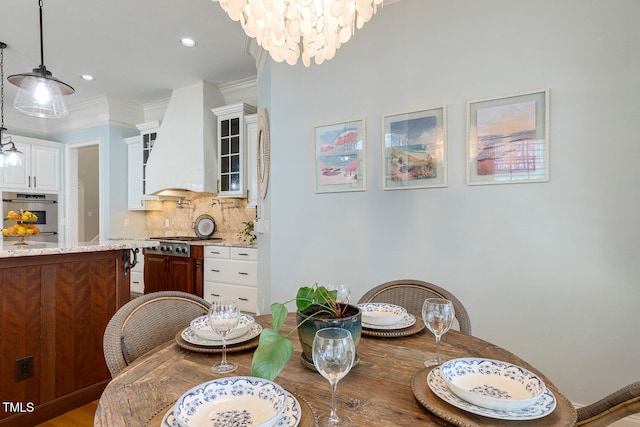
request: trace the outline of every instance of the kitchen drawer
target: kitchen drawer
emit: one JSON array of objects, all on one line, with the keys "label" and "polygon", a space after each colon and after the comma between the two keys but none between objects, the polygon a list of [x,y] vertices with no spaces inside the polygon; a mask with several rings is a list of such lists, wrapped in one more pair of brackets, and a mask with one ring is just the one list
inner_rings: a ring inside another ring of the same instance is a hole
[{"label": "kitchen drawer", "polygon": [[231,259],[257,261],[257,248],[230,247],[230,255]]},{"label": "kitchen drawer", "polygon": [[237,300],[241,311],[255,313],[257,312],[257,288],[251,287],[224,284],[205,281],[203,285],[203,296],[206,301],[211,302],[215,299],[228,299]]},{"label": "kitchen drawer", "polygon": [[221,258],[228,259],[230,256],[230,247],[220,246],[204,246],[204,258]]},{"label": "kitchen drawer", "polygon": [[132,270],[130,273],[130,291],[136,293],[140,293],[140,294],[144,293],[144,276],[143,272],[135,271]]},{"label": "kitchen drawer", "polygon": [[204,281],[208,281],[219,282],[242,285],[253,286],[257,286],[257,263],[254,261],[244,261],[225,259],[204,258]]}]

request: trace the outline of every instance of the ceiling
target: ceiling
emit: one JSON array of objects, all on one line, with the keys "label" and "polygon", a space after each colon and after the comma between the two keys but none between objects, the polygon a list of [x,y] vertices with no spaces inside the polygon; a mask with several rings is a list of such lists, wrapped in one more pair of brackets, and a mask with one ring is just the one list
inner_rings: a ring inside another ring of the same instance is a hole
[{"label": "ceiling", "polygon": [[[174,89],[188,86],[202,80],[218,85],[256,76],[255,61],[245,47],[247,39],[239,23],[229,19],[217,2],[209,0],[43,0],[44,65],[55,77],[74,87],[76,92],[66,98],[68,105],[77,104],[100,95],[104,95],[141,105],[166,99]],[[17,88],[5,80],[8,75],[28,72],[40,65],[39,22],[38,0],[2,0],[0,14],[0,40],[8,45],[4,52],[5,84],[5,108],[11,108]],[[198,43],[195,48],[184,48],[178,41],[186,36],[196,39]],[[92,74],[96,79],[90,83],[81,79],[82,74]]]}]

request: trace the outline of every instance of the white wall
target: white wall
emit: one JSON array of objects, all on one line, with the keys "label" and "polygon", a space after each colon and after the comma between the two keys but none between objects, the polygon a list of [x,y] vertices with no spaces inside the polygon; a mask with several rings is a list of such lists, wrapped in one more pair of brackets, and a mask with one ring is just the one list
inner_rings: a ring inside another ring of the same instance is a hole
[{"label": "white wall", "polygon": [[[271,294],[274,301],[290,299],[299,285],[339,278],[350,281],[355,300],[374,285],[397,278],[419,278],[451,289],[464,303],[471,316],[474,334],[511,350],[543,371],[575,403],[587,403],[639,378],[640,341],[638,337],[640,292],[638,160],[640,156],[637,125],[640,109],[640,59],[638,53],[640,4],[637,0],[516,0],[403,0],[385,7],[340,50],[334,59],[319,66],[272,64],[270,70],[272,164],[270,190],[271,233],[266,255],[270,261]],[[550,182],[469,187],[465,183],[466,101],[543,88],[550,88]],[[444,104],[448,112],[448,188],[383,192],[381,188],[381,115]],[[313,126],[360,117],[367,119],[367,192],[313,194]]]}]

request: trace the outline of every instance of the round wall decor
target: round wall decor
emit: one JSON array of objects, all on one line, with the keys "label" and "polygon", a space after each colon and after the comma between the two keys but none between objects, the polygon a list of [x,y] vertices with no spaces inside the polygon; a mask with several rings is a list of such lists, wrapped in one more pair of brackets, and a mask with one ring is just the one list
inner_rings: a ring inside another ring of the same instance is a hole
[{"label": "round wall decor", "polygon": [[215,223],[213,218],[210,215],[204,214],[198,217],[192,226],[195,231],[196,235],[201,238],[208,238],[214,233],[215,229]]},{"label": "round wall decor", "polygon": [[267,110],[263,108],[260,110],[258,120],[258,142],[257,153],[258,183],[260,198],[264,200],[267,194],[270,171],[270,142],[269,123]]}]

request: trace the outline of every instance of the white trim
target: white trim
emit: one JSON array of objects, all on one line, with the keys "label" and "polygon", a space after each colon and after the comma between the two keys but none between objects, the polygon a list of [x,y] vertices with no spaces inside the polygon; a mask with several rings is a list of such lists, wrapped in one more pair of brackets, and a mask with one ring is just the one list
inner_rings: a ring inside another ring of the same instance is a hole
[{"label": "white trim", "polygon": [[[65,191],[65,207],[63,217],[61,224],[65,226],[63,233],[66,242],[77,242],[77,227],[79,223],[77,218],[78,206],[78,202],[77,197],[73,197],[73,194],[77,194],[76,189],[78,188],[77,173],[77,149],[89,146],[98,145],[99,158],[98,162],[99,172],[99,193],[100,207],[99,224],[100,236],[108,236],[108,231],[106,227],[108,223],[107,219],[109,216],[109,207],[104,198],[106,181],[103,175],[102,161],[103,157],[103,142],[101,138],[75,143],[70,143],[65,145],[65,158],[67,162],[65,169],[65,178],[67,191]],[[75,224],[75,232],[73,236],[70,224]]]}]

